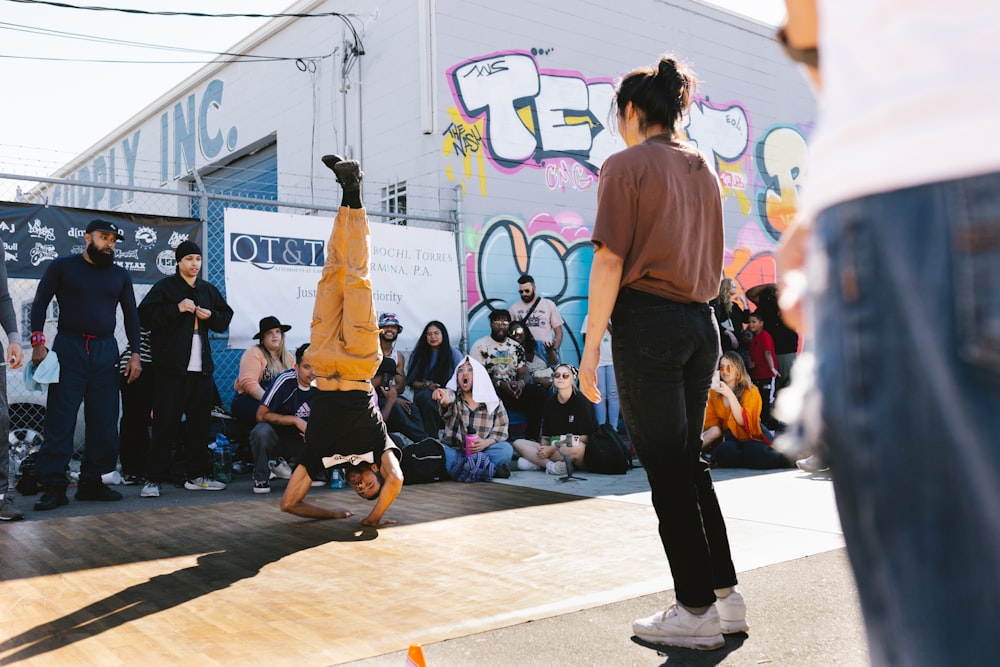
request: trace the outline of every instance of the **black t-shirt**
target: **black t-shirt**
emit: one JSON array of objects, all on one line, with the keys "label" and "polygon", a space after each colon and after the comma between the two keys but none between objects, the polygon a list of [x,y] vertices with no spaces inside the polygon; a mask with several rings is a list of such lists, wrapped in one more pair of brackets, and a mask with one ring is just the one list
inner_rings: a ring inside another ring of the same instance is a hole
[{"label": "black t-shirt", "polygon": [[566,434],[584,435],[588,436],[596,430],[596,420],[593,405],[580,392],[575,392],[565,404],[560,403],[556,395],[550,396],[547,400],[543,413],[542,434],[546,436],[558,436]]}]

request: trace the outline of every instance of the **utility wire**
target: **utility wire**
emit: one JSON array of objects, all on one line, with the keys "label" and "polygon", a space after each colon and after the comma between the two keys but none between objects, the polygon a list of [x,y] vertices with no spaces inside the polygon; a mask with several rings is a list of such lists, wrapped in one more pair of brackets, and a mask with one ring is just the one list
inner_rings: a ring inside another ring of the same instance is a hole
[{"label": "utility wire", "polygon": [[215,14],[200,12],[161,11],[142,10],[142,9],[76,5],[48,0],[6,0],[24,4],[36,4],[68,9],[115,12],[143,15],[162,16],[179,16],[213,18],[277,18],[284,17],[301,18],[328,17],[332,16],[341,17],[346,16],[338,12],[325,12],[313,14],[305,13],[227,13]]},{"label": "utility wire", "polygon": [[[116,8],[112,7],[76,5],[52,0],[6,0],[10,2],[50,6],[60,8],[93,11],[118,12],[140,15],[155,16],[178,16],[208,18],[308,18],[335,17],[340,19],[353,34],[355,55],[364,55],[365,51],[360,36],[348,15],[337,12],[324,12],[312,14],[306,13],[231,13],[213,14],[201,12],[155,11],[130,8]],[[84,60],[80,62],[118,62],[120,61]],[[43,58],[24,58],[35,60],[60,60]],[[0,56],[10,58],[12,56]]]},{"label": "utility wire", "polygon": [[7,30],[45,36],[65,38],[100,43],[179,52],[207,54],[218,56],[222,55],[241,58],[272,59],[276,56],[264,56],[253,54],[223,52],[140,42],[68,32],[9,23],[0,22],[0,30]]}]

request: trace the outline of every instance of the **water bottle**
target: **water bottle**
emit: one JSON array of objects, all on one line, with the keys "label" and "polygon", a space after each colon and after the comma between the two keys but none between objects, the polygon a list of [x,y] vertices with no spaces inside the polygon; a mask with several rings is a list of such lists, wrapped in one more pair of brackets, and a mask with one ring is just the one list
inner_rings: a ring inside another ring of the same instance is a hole
[{"label": "water bottle", "polygon": [[216,480],[225,483],[230,483],[232,480],[232,451],[231,444],[228,439],[224,434],[220,433],[216,435],[215,448],[214,475]]},{"label": "water bottle", "polygon": [[330,489],[343,489],[346,485],[344,475],[340,468],[332,468],[331,474]]},{"label": "water bottle", "polygon": [[474,445],[478,438],[475,428],[470,425],[467,429],[467,434],[464,439],[465,449],[465,453],[467,457],[471,456],[472,452],[471,447]]}]

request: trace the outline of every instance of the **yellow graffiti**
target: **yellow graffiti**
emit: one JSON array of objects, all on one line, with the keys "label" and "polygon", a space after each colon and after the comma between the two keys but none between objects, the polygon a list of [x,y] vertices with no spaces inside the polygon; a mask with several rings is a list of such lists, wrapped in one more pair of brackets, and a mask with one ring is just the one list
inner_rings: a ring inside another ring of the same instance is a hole
[{"label": "yellow graffiti", "polygon": [[807,145],[803,136],[796,129],[788,127],[780,127],[768,133],[763,142],[759,169],[769,178],[770,184],[765,194],[765,219],[779,235],[786,230],[794,217],[799,202],[798,185],[804,176],[808,153]]},{"label": "yellow graffiti", "polygon": [[534,118],[533,111],[531,106],[525,105],[515,110],[518,117],[522,122],[528,131],[537,138],[537,133],[534,124]]},{"label": "yellow graffiti", "polygon": [[718,158],[718,175],[723,187],[724,199],[731,195],[735,196],[743,215],[749,214],[751,207],[751,202],[746,193],[747,185],[747,178],[742,167],[743,162],[728,162]]},{"label": "yellow graffiti", "polygon": [[[483,130],[485,121],[481,119],[470,124],[464,120],[456,107],[451,107],[448,111],[451,123],[444,133],[444,139],[442,147],[443,155],[448,156],[461,156],[464,175],[460,183],[464,193],[466,189],[466,180],[473,179],[473,158],[477,170],[481,195],[486,198],[487,192],[484,151],[483,144]],[[446,174],[449,180],[455,182],[456,178],[450,164],[446,168]]]}]

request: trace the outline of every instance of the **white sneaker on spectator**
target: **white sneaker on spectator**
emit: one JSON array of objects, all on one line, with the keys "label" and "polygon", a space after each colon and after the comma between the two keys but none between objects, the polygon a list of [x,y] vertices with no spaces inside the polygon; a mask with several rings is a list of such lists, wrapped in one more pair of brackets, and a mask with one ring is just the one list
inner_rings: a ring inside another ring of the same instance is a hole
[{"label": "white sneaker on spectator", "polygon": [[546,471],[548,474],[561,476],[567,474],[567,467],[565,461],[549,461],[546,465]]},{"label": "white sneaker on spectator", "polygon": [[529,460],[523,457],[519,457],[517,460],[517,469],[521,471],[539,471],[542,469],[540,466],[536,465]]},{"label": "white sneaker on spectator", "polygon": [[637,637],[645,641],[658,644],[703,650],[711,650],[723,647],[725,643],[721,630],[719,614],[714,605],[708,608],[703,614],[695,615],[679,604],[674,604],[664,611],[649,617],[637,619],[633,623],[633,631]]},{"label": "white sneaker on spectator", "polygon": [[715,605],[719,615],[720,619],[721,630],[723,634],[730,634],[742,632],[747,632],[749,627],[746,618],[746,605],[742,594],[738,591],[734,589],[726,598],[718,598]]},{"label": "white sneaker on spectator", "polygon": [[290,479],[292,472],[291,468],[283,458],[278,458],[275,462],[270,465],[272,472],[277,478],[286,479]]},{"label": "white sneaker on spectator", "polygon": [[227,486],[223,483],[208,477],[199,477],[192,480],[185,481],[184,488],[188,490],[209,490],[213,491],[218,490],[224,490]]},{"label": "white sneaker on spectator", "polygon": [[146,482],[142,488],[140,492],[140,497],[160,497],[160,484],[153,482]]}]

